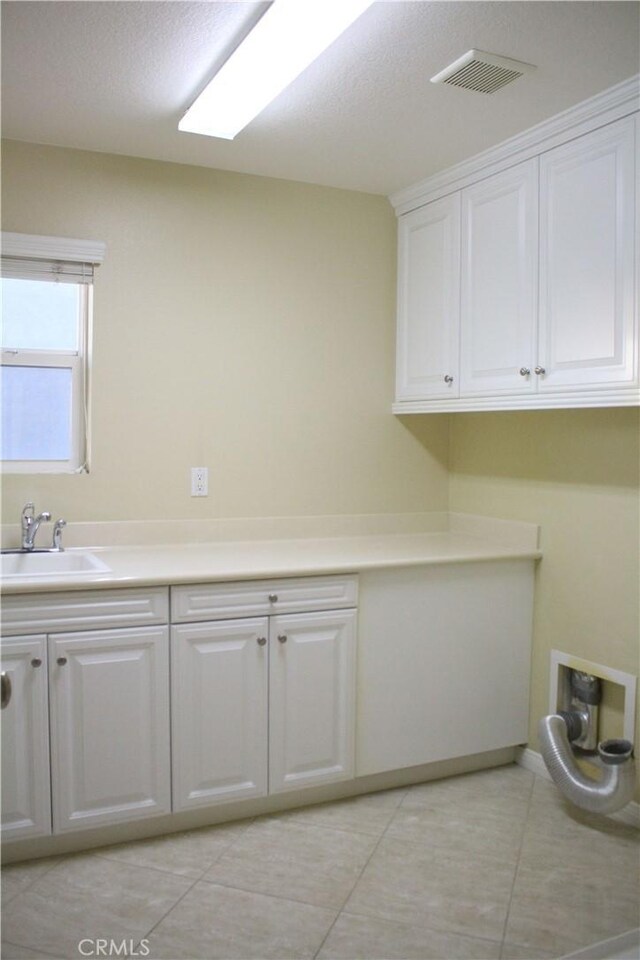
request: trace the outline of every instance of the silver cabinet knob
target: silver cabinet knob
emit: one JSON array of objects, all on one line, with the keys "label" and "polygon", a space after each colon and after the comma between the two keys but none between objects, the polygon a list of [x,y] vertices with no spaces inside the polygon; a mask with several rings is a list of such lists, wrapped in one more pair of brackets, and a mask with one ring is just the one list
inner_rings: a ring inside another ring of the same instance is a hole
[{"label": "silver cabinet knob", "polygon": [[531,372],[529,368],[527,367],[521,367],[519,371],[520,375],[524,377],[529,376]]},{"label": "silver cabinet knob", "polygon": [[444,376],[444,382],[448,384],[452,384],[454,377],[448,374]]},{"label": "silver cabinet knob", "polygon": [[274,603],[278,601],[278,595],[273,593],[272,593],[268,595],[268,599],[270,603]]},{"label": "silver cabinet knob", "polygon": [[6,672],[2,671],[1,674],[1,709],[4,709],[8,706],[11,699],[12,691],[12,686],[10,677]]},{"label": "silver cabinet knob", "polygon": [[58,657],[56,661],[58,665],[63,666],[67,664],[67,658],[65,657]]},{"label": "silver cabinet knob", "polygon": [[282,644],[286,643],[287,641],[287,636],[285,635],[278,635],[278,641]]},{"label": "silver cabinet knob", "polygon": [[41,666],[43,661],[39,658],[32,658],[31,663],[32,667],[36,668]]},{"label": "silver cabinet knob", "polygon": [[535,369],[535,373],[538,375],[543,375],[546,373],[546,369],[544,367],[540,366],[536,366]]},{"label": "silver cabinet knob", "polygon": [[265,637],[257,637],[257,642],[259,646],[265,646],[267,642],[267,638]]}]

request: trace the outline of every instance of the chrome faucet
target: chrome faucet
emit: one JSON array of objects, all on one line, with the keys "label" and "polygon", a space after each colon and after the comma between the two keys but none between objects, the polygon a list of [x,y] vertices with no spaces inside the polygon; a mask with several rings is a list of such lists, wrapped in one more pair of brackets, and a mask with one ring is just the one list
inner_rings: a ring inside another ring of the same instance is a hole
[{"label": "chrome faucet", "polygon": [[22,510],[21,518],[22,540],[22,550],[31,551],[34,549],[37,532],[42,522],[50,521],[51,517],[50,513],[45,511],[34,517],[35,507],[34,502],[28,502]]}]

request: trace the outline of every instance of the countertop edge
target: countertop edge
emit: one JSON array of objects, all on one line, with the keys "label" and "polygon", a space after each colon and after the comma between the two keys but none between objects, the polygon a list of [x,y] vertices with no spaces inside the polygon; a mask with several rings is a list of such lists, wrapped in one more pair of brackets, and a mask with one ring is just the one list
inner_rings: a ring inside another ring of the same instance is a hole
[{"label": "countertop edge", "polygon": [[[165,569],[154,573],[118,573],[117,568],[114,572],[88,577],[41,578],[0,584],[0,594],[5,597],[18,595],[168,586],[203,583],[278,579],[283,578],[355,574],[381,569],[518,560],[541,560],[542,550],[484,542],[480,539],[465,537],[466,548],[446,554],[426,549],[413,555],[377,556],[367,556],[363,553],[347,558],[324,559],[296,558],[282,562],[258,563],[253,567],[239,568],[230,561],[222,568],[216,565],[204,570],[187,569],[183,574],[176,570]],[[102,557],[116,550],[103,547],[90,551]],[[135,553],[135,548],[127,547],[120,552],[131,555]],[[143,552],[155,551],[161,548],[144,547]],[[212,550],[219,548],[221,544],[212,544]],[[250,547],[248,542],[241,546]]]}]

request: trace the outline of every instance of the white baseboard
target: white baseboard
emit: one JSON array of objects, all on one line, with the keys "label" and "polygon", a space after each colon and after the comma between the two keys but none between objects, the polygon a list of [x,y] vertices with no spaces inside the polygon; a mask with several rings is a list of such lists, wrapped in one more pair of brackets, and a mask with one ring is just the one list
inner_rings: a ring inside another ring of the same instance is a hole
[{"label": "white baseboard", "polygon": [[[550,781],[551,779],[541,754],[528,748],[519,748],[516,752],[516,763],[538,776]],[[609,815],[613,819],[640,829],[640,804],[634,801],[619,811]]]}]

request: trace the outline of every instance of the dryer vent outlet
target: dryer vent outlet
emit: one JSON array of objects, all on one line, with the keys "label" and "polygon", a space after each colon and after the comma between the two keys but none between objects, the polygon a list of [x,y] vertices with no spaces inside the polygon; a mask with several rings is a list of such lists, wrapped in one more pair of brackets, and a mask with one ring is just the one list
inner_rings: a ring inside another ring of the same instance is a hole
[{"label": "dryer vent outlet", "polygon": [[534,65],[472,49],[430,79],[432,83],[443,83],[482,93],[491,94],[525,74],[536,69]]}]

